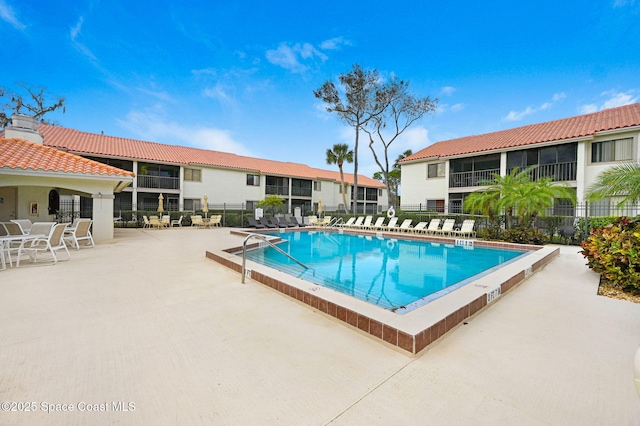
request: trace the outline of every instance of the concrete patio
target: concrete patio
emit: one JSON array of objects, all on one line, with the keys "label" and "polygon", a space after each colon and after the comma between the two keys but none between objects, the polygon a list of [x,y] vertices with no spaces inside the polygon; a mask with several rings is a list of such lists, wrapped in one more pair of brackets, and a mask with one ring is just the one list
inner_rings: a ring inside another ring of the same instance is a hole
[{"label": "concrete patio", "polygon": [[[640,400],[633,385],[633,356],[640,342],[640,304],[597,296],[598,277],[587,268],[576,247],[562,247],[559,258],[415,357],[394,349],[250,279],[242,286],[239,275],[204,257],[205,251],[236,245],[243,238],[229,234],[229,229],[173,229],[163,230],[117,229],[115,241],[71,253],[71,260],[47,267],[28,266],[0,271],[0,424],[39,425],[137,424],[142,425],[253,424],[304,425],[441,424],[452,425],[640,425]],[[72,411],[42,412],[46,409]]]}]

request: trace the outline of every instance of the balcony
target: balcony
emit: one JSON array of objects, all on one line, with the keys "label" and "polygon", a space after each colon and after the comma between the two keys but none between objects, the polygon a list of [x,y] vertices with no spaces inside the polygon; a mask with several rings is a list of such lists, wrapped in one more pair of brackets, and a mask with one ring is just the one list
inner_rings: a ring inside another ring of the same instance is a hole
[{"label": "balcony", "polygon": [[468,172],[450,173],[449,186],[451,188],[457,188],[466,187],[481,186],[483,181],[489,181],[493,180],[493,174],[500,174],[500,169],[490,169],[486,170],[482,170]]},{"label": "balcony", "polygon": [[170,177],[166,177],[147,175],[137,175],[137,187],[140,188],[165,189],[180,189],[180,182],[179,178]]},{"label": "balcony", "polygon": [[312,189],[310,188],[291,187],[292,196],[312,197]]},{"label": "balcony", "polygon": [[266,185],[265,187],[265,191],[266,195],[289,195],[289,189],[287,186],[273,185]]},{"label": "balcony", "polygon": [[[530,179],[535,182],[541,178],[551,178],[555,181],[572,181],[576,180],[577,170],[577,162],[567,162],[561,163],[540,165],[530,172]],[[511,173],[512,169],[508,169],[506,173]]]}]

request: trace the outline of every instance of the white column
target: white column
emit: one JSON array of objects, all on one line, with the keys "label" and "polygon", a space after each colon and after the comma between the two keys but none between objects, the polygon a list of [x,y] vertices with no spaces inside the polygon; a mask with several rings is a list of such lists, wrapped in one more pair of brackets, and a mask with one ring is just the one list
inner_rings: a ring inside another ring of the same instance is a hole
[{"label": "white column", "polygon": [[93,204],[93,222],[92,235],[96,243],[102,241],[108,241],[113,239],[114,235],[113,219],[114,195],[112,194],[104,194],[99,192],[92,194]]}]

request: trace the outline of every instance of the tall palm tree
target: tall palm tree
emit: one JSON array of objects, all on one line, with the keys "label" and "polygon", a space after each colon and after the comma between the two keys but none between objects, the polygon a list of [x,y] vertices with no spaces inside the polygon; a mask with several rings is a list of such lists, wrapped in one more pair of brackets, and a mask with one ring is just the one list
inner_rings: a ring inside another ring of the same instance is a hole
[{"label": "tall palm tree", "polygon": [[347,144],[334,144],[333,148],[326,151],[326,161],[328,165],[337,164],[340,172],[341,187],[342,191],[343,204],[345,209],[345,213],[348,213],[348,205],[346,201],[346,193],[343,169],[344,162],[353,163],[354,159],[354,154],[353,150],[350,150]]},{"label": "tall palm tree", "polygon": [[623,197],[617,207],[622,207],[625,203],[630,203],[634,204],[640,201],[640,164],[633,162],[625,162],[609,169],[601,173],[593,184],[587,190],[586,198],[593,201],[607,197]]}]

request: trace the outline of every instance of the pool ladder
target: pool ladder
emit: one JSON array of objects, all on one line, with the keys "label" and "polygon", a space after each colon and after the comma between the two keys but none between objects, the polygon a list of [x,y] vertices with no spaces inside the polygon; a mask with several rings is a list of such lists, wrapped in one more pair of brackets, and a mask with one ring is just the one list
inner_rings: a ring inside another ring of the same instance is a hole
[{"label": "pool ladder", "polygon": [[284,255],[298,264],[307,270],[312,270],[314,277],[315,275],[315,269],[307,266],[287,253],[277,246],[272,242],[264,235],[254,233],[250,233],[245,239],[243,243],[242,269],[242,276],[241,283],[245,284],[246,268],[246,259],[247,243],[250,239],[255,238],[260,239],[280,253]]},{"label": "pool ladder", "polygon": [[343,222],[343,218],[342,217],[338,217],[333,219],[326,225],[326,228],[335,228],[340,226]]}]

